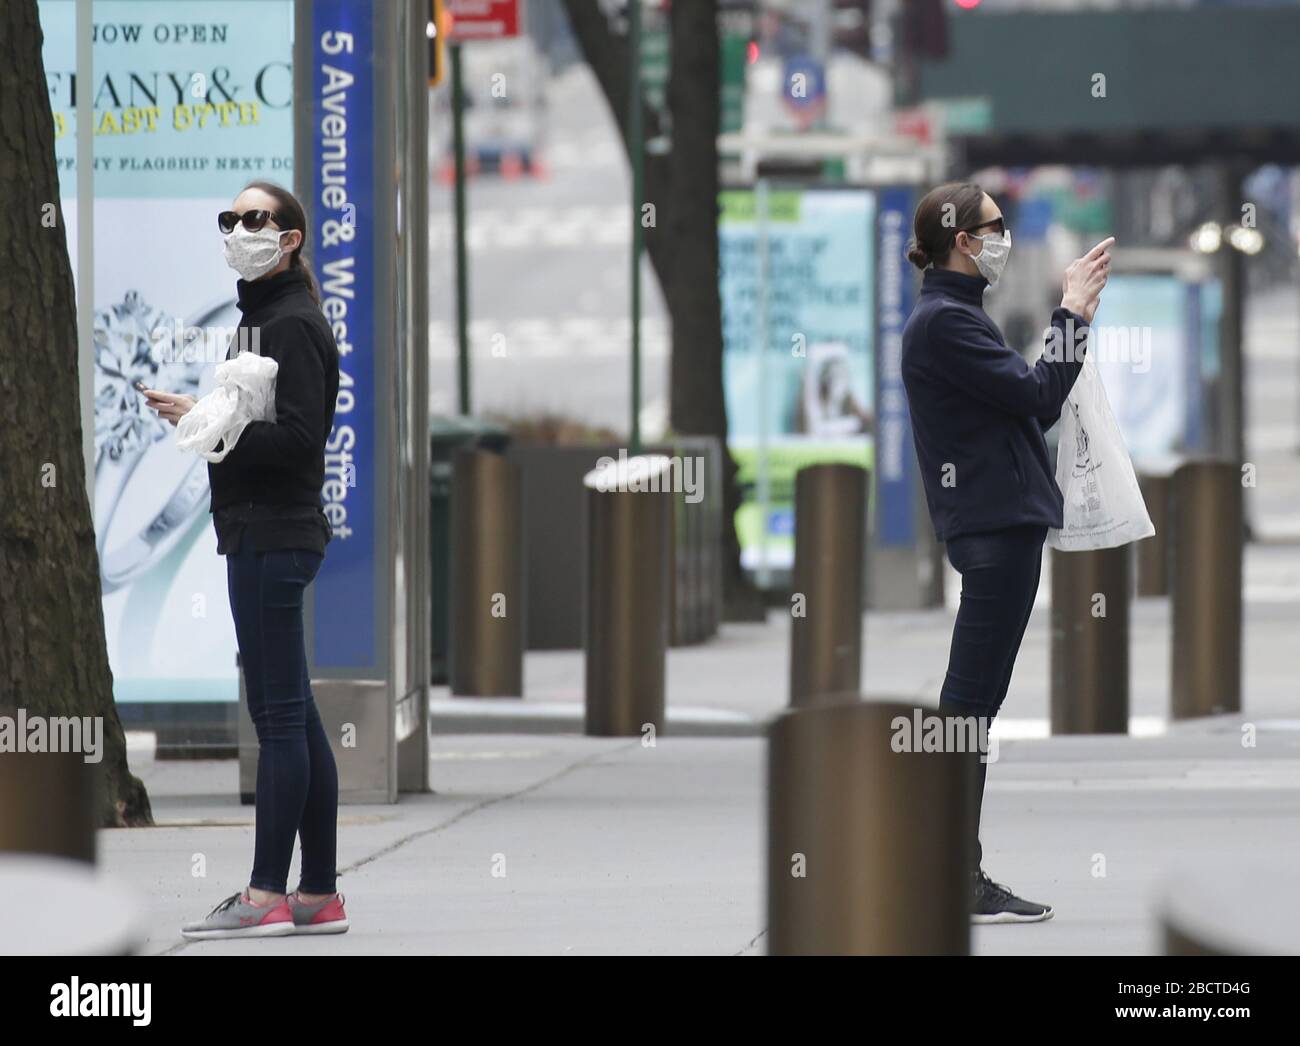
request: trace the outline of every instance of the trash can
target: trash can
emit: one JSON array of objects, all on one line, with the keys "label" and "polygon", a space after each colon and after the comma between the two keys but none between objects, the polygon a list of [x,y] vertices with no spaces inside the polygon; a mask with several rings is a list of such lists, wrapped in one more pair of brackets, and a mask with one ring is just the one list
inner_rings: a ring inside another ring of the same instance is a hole
[{"label": "trash can", "polygon": [[430,583],[431,587],[430,614],[431,629],[430,656],[431,684],[448,683],[449,651],[450,553],[451,535],[450,499],[452,483],[452,461],[455,450],[464,447],[503,452],[509,444],[510,434],[503,426],[480,418],[461,416],[436,416],[430,420]]}]

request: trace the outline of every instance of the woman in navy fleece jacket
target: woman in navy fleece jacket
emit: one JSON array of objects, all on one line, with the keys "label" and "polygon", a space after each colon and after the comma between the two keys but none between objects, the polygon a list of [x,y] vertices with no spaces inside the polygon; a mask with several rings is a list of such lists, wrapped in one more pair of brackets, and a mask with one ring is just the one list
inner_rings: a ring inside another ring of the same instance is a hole
[{"label": "woman in navy fleece jacket", "polygon": [[[1111,238],[1099,244],[1065,271],[1061,304],[1052,314],[1042,357],[1032,367],[1009,345],[982,307],[984,290],[998,281],[1010,251],[1010,235],[997,204],[974,183],[948,183],[926,194],[917,208],[908,259],[925,271],[917,303],[902,333],[902,369],[921,474],[934,528],[963,584],[939,709],[942,715],[978,717],[987,726],[1002,705],[1039,583],[1043,545],[1048,528],[1062,526],[1062,500],[1043,433],[1056,421],[1082,365],[1088,328],[1109,272]],[[986,764],[980,759],[973,840],[972,913],[976,922],[1040,921],[1052,916],[1052,907],[1023,900],[984,875],[978,831]]]}]

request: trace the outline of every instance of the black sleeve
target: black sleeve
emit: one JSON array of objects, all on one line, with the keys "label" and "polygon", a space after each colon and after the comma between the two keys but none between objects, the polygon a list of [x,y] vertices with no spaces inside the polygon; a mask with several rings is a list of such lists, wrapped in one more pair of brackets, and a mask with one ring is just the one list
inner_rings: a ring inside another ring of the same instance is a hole
[{"label": "black sleeve", "polygon": [[278,365],[275,390],[275,422],[255,421],[249,423],[225,461],[246,465],[293,468],[312,462],[319,452],[326,410],[324,363],[310,324],[304,317],[291,315],[275,320],[261,331],[262,355],[276,360]]},{"label": "black sleeve", "polygon": [[1053,311],[1043,354],[1032,367],[1013,349],[998,342],[976,318],[960,308],[947,308],[937,311],[928,321],[926,335],[932,354],[932,366],[938,375],[987,403],[1015,415],[1035,417],[1047,427],[1056,420],[1082,366],[1088,327],[1082,316],[1060,307]]}]

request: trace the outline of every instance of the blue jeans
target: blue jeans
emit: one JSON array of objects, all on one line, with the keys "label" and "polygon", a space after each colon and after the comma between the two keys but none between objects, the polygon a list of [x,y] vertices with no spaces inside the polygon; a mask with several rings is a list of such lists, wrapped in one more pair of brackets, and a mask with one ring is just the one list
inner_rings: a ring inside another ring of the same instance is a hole
[{"label": "blue jeans", "polygon": [[299,889],[306,893],[325,894],[335,892],[338,785],[336,764],[309,686],[303,622],[303,595],[324,561],[318,552],[300,549],[255,551],[246,539],[238,553],[227,556],[228,590],[246,686],[249,711],[257,732],[259,751],[256,787],[255,853],[250,887],[285,894],[295,835],[301,838],[302,860]]},{"label": "blue jeans", "polygon": [[[940,693],[940,714],[981,717],[990,725],[1005,700],[1014,666],[1039,585],[1043,546],[1047,531],[1046,526],[1028,525],[988,532],[958,536],[947,543],[947,557],[962,578],[960,605],[954,626],[947,673]],[[978,835],[987,763],[979,760],[974,823],[976,868],[983,858]]]}]

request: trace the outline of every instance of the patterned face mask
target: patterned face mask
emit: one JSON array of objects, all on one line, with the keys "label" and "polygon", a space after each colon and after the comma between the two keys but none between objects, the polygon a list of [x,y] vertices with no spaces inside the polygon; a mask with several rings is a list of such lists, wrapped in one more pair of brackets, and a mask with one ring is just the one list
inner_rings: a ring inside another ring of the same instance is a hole
[{"label": "patterned face mask", "polygon": [[1010,230],[1006,230],[1000,238],[972,236],[984,245],[980,254],[971,256],[981,274],[985,277],[991,287],[996,285],[1007,263],[1011,246]]},{"label": "patterned face mask", "polygon": [[239,224],[224,240],[225,257],[228,265],[247,281],[255,280],[276,266],[282,258],[283,252],[278,241],[284,230],[277,230],[267,227],[252,233]]}]

